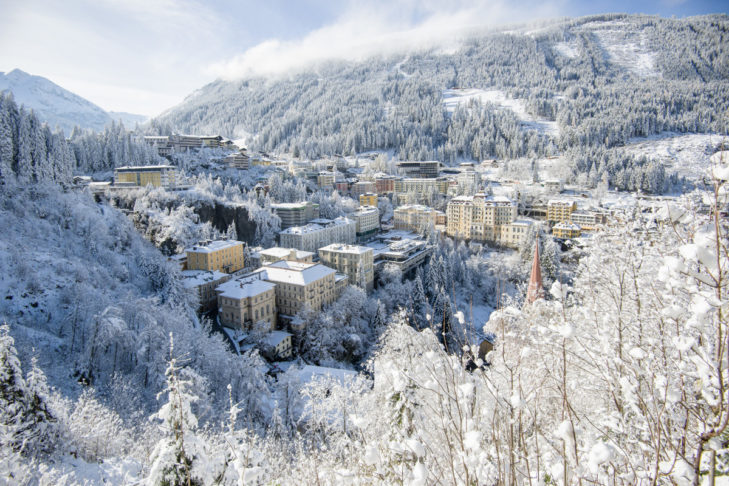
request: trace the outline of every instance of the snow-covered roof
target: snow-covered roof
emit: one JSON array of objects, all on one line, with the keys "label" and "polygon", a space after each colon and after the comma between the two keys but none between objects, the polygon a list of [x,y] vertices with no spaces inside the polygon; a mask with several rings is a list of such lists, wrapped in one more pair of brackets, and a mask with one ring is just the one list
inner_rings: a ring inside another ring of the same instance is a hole
[{"label": "snow-covered roof", "polygon": [[292,368],[288,371],[295,373],[301,383],[310,382],[316,380],[321,380],[329,378],[336,380],[342,385],[355,379],[357,375],[356,371],[310,365],[306,365],[300,368]]},{"label": "snow-covered roof", "polygon": [[512,222],[509,224],[514,225],[525,226],[529,226],[533,224],[533,221],[527,220],[516,220]]},{"label": "snow-covered roof", "polygon": [[267,334],[263,340],[263,342],[273,347],[277,346],[287,338],[289,338],[293,335],[284,331],[280,331],[274,330]]},{"label": "snow-covered roof", "polygon": [[276,247],[265,249],[258,252],[259,255],[264,255],[276,258],[286,258],[290,256],[292,250],[295,251],[295,255],[297,259],[302,259],[314,256],[314,253],[302,250]]},{"label": "snow-covered roof", "polygon": [[575,204],[575,201],[571,199],[551,199],[548,201],[548,205],[570,205]]},{"label": "snow-covered roof", "polygon": [[238,300],[256,296],[268,291],[275,289],[275,284],[261,279],[256,276],[251,277],[246,277],[239,279],[231,280],[222,284],[216,288],[216,292],[220,292],[220,296]]},{"label": "snow-covered roof", "polygon": [[125,171],[146,170],[172,169],[176,169],[176,167],[171,165],[150,165],[146,166],[124,166],[115,168],[116,171]]},{"label": "snow-covered roof", "polygon": [[312,220],[309,224],[302,226],[296,226],[288,228],[280,232],[280,234],[304,234],[319,231],[326,227],[351,224],[357,224],[353,221],[344,217],[339,217],[333,220],[323,219],[318,219]]},{"label": "snow-covered roof", "polygon": [[261,278],[272,282],[281,283],[288,283],[296,285],[306,285],[336,273],[335,270],[324,265],[318,264],[284,261],[280,261],[264,266],[255,272],[261,274]]},{"label": "snow-covered roof", "polygon": [[373,251],[372,249],[365,246],[352,245],[336,243],[334,243],[319,249],[319,252],[324,251],[329,251],[341,253],[356,254],[362,254]]},{"label": "snow-covered roof", "polygon": [[415,210],[419,211],[428,212],[434,211],[434,209],[428,206],[417,204],[412,204],[408,205],[402,205],[395,208],[395,211],[400,210]]},{"label": "snow-covered roof", "polygon": [[577,231],[581,230],[581,227],[573,223],[565,222],[560,222],[554,226],[554,229],[570,230]]},{"label": "snow-covered roof", "polygon": [[310,203],[306,201],[301,202],[289,203],[277,203],[271,204],[271,209],[296,209],[305,208]]},{"label": "snow-covered roof", "polygon": [[185,252],[204,253],[209,253],[232,247],[238,246],[242,246],[244,243],[236,240],[217,240],[208,243],[204,245],[196,245],[191,248],[186,249]]},{"label": "snow-covered roof", "polygon": [[196,270],[186,270],[181,272],[183,286],[186,288],[193,288],[208,283],[218,281],[230,276],[229,275],[218,271]]}]

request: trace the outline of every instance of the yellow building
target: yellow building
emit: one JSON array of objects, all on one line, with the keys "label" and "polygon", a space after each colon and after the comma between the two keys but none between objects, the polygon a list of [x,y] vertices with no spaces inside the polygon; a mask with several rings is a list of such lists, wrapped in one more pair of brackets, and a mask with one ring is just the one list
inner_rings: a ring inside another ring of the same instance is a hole
[{"label": "yellow building", "polygon": [[359,195],[359,202],[360,206],[371,206],[377,208],[378,206],[378,195],[375,193],[367,193]]},{"label": "yellow building", "polygon": [[254,275],[227,281],[216,288],[220,323],[227,327],[247,331],[257,322],[266,322],[271,330],[275,329],[277,322],[277,313],[275,284],[262,280],[259,275]]},{"label": "yellow building", "polygon": [[547,220],[551,222],[559,222],[570,221],[571,215],[577,208],[575,201],[569,200],[554,199],[549,201],[547,207]]},{"label": "yellow building", "polygon": [[517,205],[505,197],[493,196],[488,197],[482,193],[474,196],[463,196],[452,198],[447,207],[447,222],[446,231],[447,235],[452,237],[480,241],[488,241],[496,243],[500,242],[502,232],[501,227],[510,224],[515,220],[517,213]]},{"label": "yellow building", "polygon": [[372,291],[374,284],[374,262],[373,249],[365,246],[349,245],[344,245],[335,243],[319,249],[318,251],[321,261],[326,265],[337,270],[337,271],[347,275],[349,284],[359,286],[367,291]]},{"label": "yellow building", "polygon": [[227,273],[232,273],[244,268],[244,246],[243,242],[232,240],[219,240],[203,242],[186,250],[187,258],[187,269],[192,270],[206,270],[210,271],[214,270]]},{"label": "yellow building", "polygon": [[581,227],[573,223],[567,222],[562,222],[555,225],[552,229],[553,237],[563,239],[576,238],[581,235]]},{"label": "yellow building", "polygon": [[158,166],[131,166],[119,167],[115,169],[115,185],[123,185],[144,187],[150,184],[155,187],[163,187],[168,188],[177,186],[177,171],[174,166],[166,165],[160,165]]}]

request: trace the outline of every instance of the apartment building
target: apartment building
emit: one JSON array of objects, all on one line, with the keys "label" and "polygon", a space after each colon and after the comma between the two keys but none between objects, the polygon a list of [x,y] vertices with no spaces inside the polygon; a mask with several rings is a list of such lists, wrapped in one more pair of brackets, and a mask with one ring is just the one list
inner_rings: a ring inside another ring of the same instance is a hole
[{"label": "apartment building", "polygon": [[360,206],[367,206],[378,207],[378,195],[373,192],[363,194],[359,195],[359,202]]},{"label": "apartment building", "polygon": [[547,208],[547,220],[550,222],[561,222],[570,221],[571,215],[577,208],[576,201],[565,199],[553,199],[548,201]]},{"label": "apartment building", "polygon": [[280,261],[265,266],[255,271],[252,275],[259,275],[261,280],[275,284],[276,303],[279,316],[284,315],[290,317],[298,313],[307,304],[315,311],[320,311],[322,307],[335,301],[338,296],[335,289],[335,270],[324,265],[284,261]]},{"label": "apartment building", "polygon": [[402,179],[401,177],[384,174],[380,173],[380,174],[375,175],[375,181],[376,193],[381,195],[384,194],[389,194],[394,193],[395,181]]},{"label": "apartment building", "polygon": [[355,212],[350,215],[356,222],[356,239],[360,242],[369,240],[378,232],[380,227],[379,222],[379,210],[377,207],[367,206],[362,206]]},{"label": "apartment building", "polygon": [[236,240],[217,240],[215,241],[205,241],[186,249],[188,270],[200,270],[217,271],[227,273],[232,273],[244,268],[244,243]]},{"label": "apartment building", "polygon": [[332,244],[319,249],[319,256],[323,264],[347,275],[349,284],[359,286],[363,288],[368,292],[372,290],[374,285],[374,265],[373,249],[364,246],[336,244]]},{"label": "apartment building", "polygon": [[335,173],[327,171],[320,171],[317,176],[317,184],[321,187],[333,187],[335,182]]},{"label": "apartment building", "polygon": [[351,185],[350,192],[352,196],[356,198],[364,194],[370,193],[371,194],[376,191],[376,186],[374,182],[368,181],[359,181]]},{"label": "apartment building", "polygon": [[438,213],[443,214],[443,213],[427,206],[421,205],[404,205],[397,207],[394,211],[394,228],[408,231],[421,232],[428,228],[431,223],[434,225],[437,224],[437,217]]},{"label": "apartment building", "polygon": [[423,195],[434,193],[447,194],[449,185],[450,185],[448,179],[443,177],[444,178],[407,178],[396,180],[394,182],[394,192],[400,194]]},{"label": "apartment building", "polygon": [[227,327],[244,331],[250,330],[253,325],[258,322],[266,322],[271,330],[275,329],[277,324],[277,313],[276,284],[266,281],[258,273],[227,281],[216,288],[219,312],[218,314],[221,324]]},{"label": "apartment building", "polygon": [[592,231],[601,225],[607,224],[607,215],[603,213],[591,211],[574,211],[570,216],[571,222],[581,227],[581,231]]},{"label": "apartment building", "polygon": [[507,224],[500,226],[500,237],[498,241],[502,245],[512,248],[520,248],[523,242],[525,241],[533,222],[528,220],[517,220]]},{"label": "apartment building", "polygon": [[447,218],[446,233],[452,237],[480,241],[500,242],[501,234],[501,227],[514,221],[517,214],[517,205],[507,198],[498,196],[489,196],[482,193],[473,196],[462,196],[454,198],[449,202],[447,209]]},{"label": "apartment building", "polygon": [[429,178],[437,178],[441,164],[439,161],[404,161],[397,164],[398,169],[401,174],[406,177]]},{"label": "apartment building", "polygon": [[236,152],[228,155],[223,159],[223,163],[230,168],[242,169],[245,170],[249,169],[250,165],[250,159],[248,155],[242,152]]},{"label": "apartment building", "polygon": [[397,266],[405,277],[413,274],[417,267],[423,265],[433,252],[433,247],[428,245],[424,240],[416,240],[407,238],[396,241],[392,241],[383,249],[379,249],[374,256],[375,260],[375,273],[377,274],[388,264]]},{"label": "apartment building", "polygon": [[181,274],[183,286],[196,292],[198,296],[201,310],[206,310],[215,309],[217,302],[217,295],[215,289],[225,282],[231,279],[230,275],[218,271],[196,270],[183,270]]},{"label": "apartment building", "polygon": [[315,254],[312,252],[304,251],[293,248],[286,248],[274,247],[269,249],[259,250],[258,255],[261,266],[283,260],[288,261],[293,261],[303,263],[313,263],[313,258]]},{"label": "apartment building", "polygon": [[129,166],[119,167],[115,169],[114,186],[137,186],[144,187],[150,184],[155,187],[174,188],[177,184],[178,177],[177,170],[174,166],[168,165],[160,165],[158,166]]},{"label": "apartment building", "polygon": [[554,237],[556,238],[565,239],[576,238],[581,235],[581,230],[580,226],[570,222],[560,222],[553,226],[552,231]]},{"label": "apartment building", "polygon": [[284,229],[296,226],[301,226],[306,224],[311,220],[319,218],[319,205],[311,202],[304,201],[296,203],[283,203],[271,204],[271,207],[281,220],[281,229]]},{"label": "apartment building", "polygon": [[144,141],[149,145],[156,148],[160,156],[168,156],[174,153],[186,152],[192,149],[199,149],[204,147],[213,148],[234,146],[232,142],[220,136],[169,135],[171,136],[145,136]]},{"label": "apartment building", "polygon": [[325,219],[318,219],[312,220],[309,224],[302,226],[289,227],[279,233],[280,245],[283,247],[294,248],[306,251],[315,252],[320,248],[328,245],[332,243],[338,243],[353,244],[356,240],[356,221],[344,217],[340,217],[333,220]]}]

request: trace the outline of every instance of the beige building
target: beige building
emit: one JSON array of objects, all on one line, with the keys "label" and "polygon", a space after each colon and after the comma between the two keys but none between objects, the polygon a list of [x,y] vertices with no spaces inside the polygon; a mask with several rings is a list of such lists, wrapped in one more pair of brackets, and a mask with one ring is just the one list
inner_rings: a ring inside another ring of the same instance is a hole
[{"label": "beige building", "polygon": [[338,295],[335,290],[335,270],[321,264],[312,264],[284,261],[279,261],[256,270],[252,275],[260,275],[260,279],[275,284],[277,309],[280,315],[293,316],[303,309],[307,303],[314,311],[320,311],[322,307],[335,301]]},{"label": "beige building", "polygon": [[283,260],[288,261],[293,261],[303,263],[313,263],[314,253],[293,248],[288,248],[272,247],[274,248],[265,249],[258,252],[261,266]]},{"label": "beige building", "polygon": [[405,178],[394,181],[394,191],[397,195],[399,200],[412,201],[420,200],[431,194],[447,194],[450,182],[447,178]]},{"label": "beige building", "polygon": [[533,223],[532,221],[524,220],[518,220],[501,226],[501,232],[499,242],[502,245],[512,248],[520,248],[522,244],[525,240]]},{"label": "beige building", "polygon": [[248,155],[241,151],[230,154],[223,159],[223,163],[231,168],[244,169],[249,169],[250,161]]},{"label": "beige building", "polygon": [[182,283],[185,288],[194,290],[198,296],[201,310],[215,309],[217,302],[217,295],[215,290],[218,286],[231,279],[230,275],[217,271],[195,270],[186,270],[181,272],[182,279]]},{"label": "beige building", "polygon": [[590,211],[574,211],[570,216],[571,222],[581,227],[581,231],[592,231],[596,229],[600,226],[606,224],[607,220],[607,216],[605,213]]},{"label": "beige building", "polygon": [[317,176],[317,184],[321,187],[333,187],[335,182],[336,177],[334,172],[322,171]]},{"label": "beige building", "polygon": [[131,166],[119,167],[115,169],[114,186],[138,186],[143,187],[150,185],[157,187],[171,188],[177,186],[177,170],[174,166],[168,165],[161,165],[157,166]]},{"label": "beige building", "polygon": [[359,286],[369,292],[373,289],[374,283],[374,265],[373,249],[364,246],[333,244],[319,249],[319,255],[322,262],[329,267],[336,269],[337,271],[347,275],[349,284]]},{"label": "beige building", "polygon": [[371,192],[369,193],[361,194],[359,197],[359,202],[360,206],[367,206],[378,207],[378,194]]},{"label": "beige building", "polygon": [[272,331],[267,334],[263,340],[263,344],[267,347],[265,354],[269,356],[270,359],[286,359],[291,358],[293,354],[292,337],[290,333],[283,331]]},{"label": "beige building", "polygon": [[566,239],[579,237],[581,234],[581,230],[580,226],[570,222],[560,222],[555,225],[552,229],[553,236],[556,238]]},{"label": "beige building", "polygon": [[577,208],[576,202],[572,200],[554,199],[548,201],[547,210],[547,220],[551,222],[559,222],[570,221],[571,215]]},{"label": "beige building", "polygon": [[186,249],[188,270],[206,270],[210,271],[214,270],[227,273],[232,273],[244,268],[244,243],[236,240],[218,240],[202,242],[190,248]]},{"label": "beige building", "polygon": [[395,229],[408,230],[408,231],[421,232],[428,228],[431,223],[434,225],[437,224],[438,215],[443,213],[427,206],[421,205],[403,205],[395,208],[393,217]]},{"label": "beige building", "polygon": [[277,322],[276,285],[261,279],[259,275],[252,275],[227,281],[216,288],[219,311],[219,319],[222,325],[230,328],[248,331],[256,322],[267,322],[271,330],[276,328]]},{"label": "beige building", "polygon": [[501,227],[514,221],[517,214],[517,205],[505,197],[487,196],[481,193],[474,196],[464,196],[453,198],[449,203],[447,209],[447,220],[446,233],[452,237],[480,241],[499,243],[501,238]]},{"label": "beige building", "polygon": [[376,186],[374,182],[370,181],[359,181],[351,185],[350,193],[354,197],[358,197],[364,194],[370,193],[374,193],[376,190]]},{"label": "beige building", "polygon": [[333,220],[323,219],[312,220],[311,223],[304,226],[296,226],[285,229],[279,233],[280,246],[308,251],[315,252],[321,247],[334,243],[340,243],[353,244],[356,240],[356,222],[347,218],[340,217]]}]

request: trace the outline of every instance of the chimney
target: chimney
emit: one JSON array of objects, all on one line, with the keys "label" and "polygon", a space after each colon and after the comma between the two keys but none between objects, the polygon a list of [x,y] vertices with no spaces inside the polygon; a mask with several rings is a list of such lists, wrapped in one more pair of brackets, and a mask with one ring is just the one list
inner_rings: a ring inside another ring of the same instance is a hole
[{"label": "chimney", "polygon": [[535,243],[534,259],[532,265],[530,278],[527,290],[526,301],[529,305],[530,304],[539,299],[544,299],[544,291],[540,265],[539,248],[539,235],[537,231]]}]

